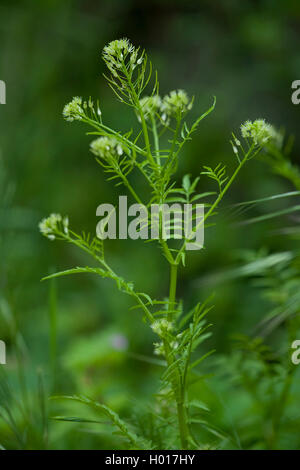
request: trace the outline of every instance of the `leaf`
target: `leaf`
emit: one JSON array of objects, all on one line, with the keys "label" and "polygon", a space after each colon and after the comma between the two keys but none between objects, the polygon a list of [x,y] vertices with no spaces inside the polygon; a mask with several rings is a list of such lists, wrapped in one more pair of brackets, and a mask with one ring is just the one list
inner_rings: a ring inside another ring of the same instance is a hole
[{"label": "leaf", "polygon": [[293,252],[280,252],[274,254],[262,257],[251,262],[243,265],[243,266],[221,271],[214,274],[207,275],[205,278],[205,282],[215,284],[228,281],[242,277],[247,277],[256,276],[264,274],[267,270],[280,264],[281,263],[287,263],[291,261],[294,257]]},{"label": "leaf", "polygon": [[97,412],[102,413],[109,418],[112,423],[118,428],[122,436],[126,438],[130,443],[132,447],[130,448],[143,449],[152,449],[152,444],[148,441],[143,439],[138,436],[130,430],[128,424],[123,421],[115,412],[105,405],[99,403],[86,397],[82,396],[57,396],[51,397],[51,399],[60,400],[60,399],[73,401],[81,403],[88,406]]},{"label": "leaf", "polygon": [[139,354],[128,352],[130,353],[127,353],[128,356],[134,359],[142,362],[160,366],[162,367],[166,367],[166,361],[155,358],[151,356],[147,356]]},{"label": "leaf", "polygon": [[138,295],[143,297],[148,301],[150,305],[153,305],[153,302],[151,298],[148,294],[144,293],[139,293]]},{"label": "leaf", "polygon": [[190,176],[189,174],[185,174],[183,178],[182,185],[186,193],[189,193],[190,188],[191,188]]},{"label": "leaf", "polygon": [[201,173],[202,175],[206,175],[210,178],[214,180],[218,183],[219,188],[220,192],[222,190],[222,186],[224,185],[228,178],[226,175],[225,165],[223,165],[220,163],[214,168],[216,169],[212,169],[211,167],[206,166],[202,167],[207,171],[202,171]]},{"label": "leaf", "polygon": [[206,404],[199,400],[193,400],[189,402],[189,407],[199,408],[200,409],[209,412],[210,410],[207,406]]},{"label": "leaf", "polygon": [[242,202],[234,204],[233,207],[243,206],[248,205],[252,205],[257,204],[261,202],[267,202],[278,199],[294,196],[298,196],[300,195],[300,191],[292,191],[284,193],[283,193],[265,197],[249,201]]},{"label": "leaf", "polygon": [[212,106],[197,119],[192,126],[191,130],[189,134],[190,134],[195,131],[201,121],[213,111],[215,107],[216,103],[216,98],[214,95],[214,98]]},{"label": "leaf", "polygon": [[91,424],[107,424],[107,422],[98,420],[95,420],[77,417],[57,416],[52,416],[51,418],[52,420],[68,422],[84,423]]},{"label": "leaf", "polygon": [[42,281],[59,277],[72,274],[87,273],[94,273],[99,274],[102,276],[107,276],[106,272],[100,268],[81,267],[77,267],[75,268],[66,270],[51,274],[41,279]]},{"label": "leaf", "polygon": [[218,194],[215,192],[213,192],[209,191],[211,192],[206,192],[196,195],[192,197],[190,202],[194,202],[195,201],[203,198],[209,196],[210,196]]},{"label": "leaf", "polygon": [[182,361],[182,358],[180,357],[168,366],[162,377],[164,381],[171,382],[176,370],[178,373],[178,367]]},{"label": "leaf", "polygon": [[216,351],[215,349],[214,349],[210,351],[205,354],[201,357],[199,358],[195,361],[189,366],[189,370],[191,370],[198,365],[204,360]]},{"label": "leaf", "polygon": [[198,424],[205,428],[208,431],[217,437],[223,440],[224,439],[228,438],[222,431],[215,427],[214,427],[211,425],[205,420],[195,418],[191,418],[190,421],[190,423]]},{"label": "leaf", "polygon": [[270,213],[260,216],[252,218],[242,222],[240,222],[236,225],[248,225],[253,223],[262,222],[262,221],[271,219],[279,216],[284,215],[291,213],[296,212],[300,210],[300,205],[295,205],[295,206],[281,210]]}]

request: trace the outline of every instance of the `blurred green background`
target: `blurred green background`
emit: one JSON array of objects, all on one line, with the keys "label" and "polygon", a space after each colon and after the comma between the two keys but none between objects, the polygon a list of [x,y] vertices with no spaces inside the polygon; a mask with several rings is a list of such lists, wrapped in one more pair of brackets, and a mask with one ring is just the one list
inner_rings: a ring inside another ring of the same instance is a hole
[{"label": "blurred green background", "polygon": [[[0,338],[7,342],[8,365],[0,367],[12,392],[5,391],[16,408],[20,400],[27,400],[31,413],[39,415],[36,399],[42,374],[46,395],[84,393],[108,404],[129,417],[157,390],[160,370],[156,366],[139,361],[137,355],[152,355],[153,336],[141,322],[138,310],[128,310],[132,304],[109,282],[85,275],[65,278],[56,283],[40,282],[41,278],[52,271],[89,263],[84,255],[71,247],[44,239],[38,231],[38,220],[52,212],[68,214],[74,229],[94,232],[96,224],[95,208],[102,202],[117,202],[118,190],[109,184],[88,150],[89,137],[85,136],[82,126],[65,122],[61,114],[63,105],[76,95],[99,99],[105,122],[124,131],[137,124],[131,110],[118,103],[101,74],[105,71],[100,50],[111,40],[124,37],[145,48],[159,74],[161,95],[172,89],[183,88],[196,99],[191,117],[207,110],[216,94],[217,108],[201,125],[192,143],[185,147],[178,172],[178,182],[186,172],[197,176],[205,164],[212,165],[224,160],[230,171],[235,163],[229,141],[232,130],[237,131],[243,121],[260,117],[296,136],[292,157],[295,163],[299,162],[300,141],[297,137],[300,108],[291,103],[291,82],[300,78],[299,34],[300,30],[300,7],[298,1],[230,0],[225,2],[164,0],[142,2],[137,0],[81,1],[0,1],[0,77],[7,85],[7,104],[0,107]],[[241,264],[241,252],[263,250],[264,254],[295,250],[299,243],[274,233],[289,222],[287,217],[248,226],[239,226],[227,210],[231,204],[294,190],[292,185],[271,172],[260,160],[252,162],[241,175],[224,202],[215,227],[207,228],[205,250],[189,255],[187,269],[179,273],[179,294],[187,308],[215,291],[215,307],[210,316],[213,334],[209,345],[217,349],[217,356],[206,366],[209,372],[217,372],[218,361],[229,363],[232,352],[232,335],[238,333],[250,336],[273,304],[248,277],[217,280],[215,273]],[[129,241],[109,241],[107,245],[108,256],[120,274],[136,283],[139,291],[148,292],[158,298],[168,294],[168,267],[155,246]],[[263,439],[247,434],[251,426],[265,426],[265,419],[248,400],[247,395],[234,384],[212,378],[212,385],[205,383],[197,393],[210,400],[210,390],[214,390],[218,404],[212,412],[213,422],[228,430],[233,420],[247,447],[264,448]],[[50,422],[48,444],[49,448],[82,449],[122,447],[115,438],[90,427]],[[4,422],[0,423],[0,444],[8,448],[41,448],[44,444],[38,433],[26,433],[26,421],[16,410],[18,427],[22,430],[19,442]],[[292,417],[279,445],[293,448],[300,446],[299,417],[291,412]],[[290,351],[284,346],[285,330],[280,328],[266,339],[273,349],[287,357]],[[288,200],[254,208],[251,217],[289,206]],[[21,374],[19,369],[16,343],[21,353]],[[238,441],[227,445],[231,448],[239,448]]]}]

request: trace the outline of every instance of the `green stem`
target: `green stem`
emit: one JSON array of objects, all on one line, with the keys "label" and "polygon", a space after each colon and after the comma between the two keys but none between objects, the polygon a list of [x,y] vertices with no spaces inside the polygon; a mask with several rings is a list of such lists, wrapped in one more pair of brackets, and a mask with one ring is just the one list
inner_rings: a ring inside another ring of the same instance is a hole
[{"label": "green stem", "polygon": [[152,155],[151,150],[150,144],[148,131],[147,126],[143,112],[141,106],[140,106],[138,98],[136,97],[137,98],[136,105],[137,109],[138,109],[141,120],[142,127],[144,136],[145,144],[149,161],[153,168],[155,168],[156,165],[154,159]]},{"label": "green stem", "polygon": [[57,301],[56,280],[52,278],[50,282],[49,293],[49,320],[50,326],[49,324],[50,333],[49,337],[50,341],[50,346],[49,350],[50,354],[50,361],[52,373],[52,386],[55,390],[56,380],[57,353]]},{"label": "green stem", "polygon": [[[185,407],[185,389],[181,379],[180,370],[178,370],[177,381],[173,386],[174,393],[176,398],[177,414],[181,447],[183,450],[188,448],[188,441],[189,431],[187,421],[187,417]],[[177,275],[178,265],[170,262],[170,285],[169,290],[168,321],[172,321],[172,312],[175,308],[176,301]],[[170,350],[169,345],[165,343],[166,355],[169,366],[174,362],[175,358]]]},{"label": "green stem", "polygon": [[110,136],[108,137],[114,136],[116,139],[121,141],[126,145],[135,151],[142,155],[146,156],[147,154],[146,152],[134,143],[120,134],[119,132],[115,131],[112,129],[99,122],[89,118],[90,117],[83,116],[81,122],[86,122],[84,123],[88,124],[98,130],[98,132],[90,132],[86,134],[91,135],[101,135]]},{"label": "green stem", "polygon": [[145,119],[143,111],[139,101],[139,98],[132,83],[131,77],[130,76],[124,63],[123,66],[123,71],[127,79],[131,95],[131,98],[132,102],[138,111],[141,121],[144,138],[146,150],[148,158],[148,159],[153,168],[157,167],[156,166],[155,161],[152,155],[147,125]]},{"label": "green stem", "polygon": [[178,265],[174,264],[170,264],[170,277],[169,298],[169,304],[168,321],[172,321],[172,312],[175,308],[176,302],[176,297],[177,277],[177,273]]},{"label": "green stem", "polygon": [[181,402],[177,402],[177,411],[178,419],[179,429],[181,444],[181,450],[187,450],[188,448],[188,438],[189,432],[187,424],[187,420],[184,403],[183,401],[179,401]]},{"label": "green stem", "polygon": [[135,191],[131,185],[126,177],[121,173],[120,172],[120,177],[121,175],[123,181],[125,185],[131,193],[134,198],[139,204],[143,205],[143,203],[140,198]]},{"label": "green stem", "polygon": [[[185,404],[185,394],[186,376],[181,380],[180,371],[178,371],[178,379],[177,384],[174,384],[174,391],[176,399],[178,423],[181,445],[181,449],[188,449],[188,440],[189,436],[188,419]],[[181,254],[184,250],[186,241],[185,241],[177,255],[174,263],[170,263],[170,277],[169,300],[169,305],[168,320],[172,321],[172,310],[174,310],[176,299],[177,275],[178,265],[181,258]],[[206,214],[201,223],[204,223],[205,221],[213,212],[235,179],[238,173],[248,158],[252,151],[252,147],[245,157],[240,163],[223,190],[222,190],[212,206]],[[168,362],[169,365],[173,363],[174,359],[169,347],[165,345]]]},{"label": "green stem", "polygon": [[172,146],[170,152],[170,160],[172,159],[174,152],[177,140],[178,137],[181,120],[181,118],[179,114],[177,117],[176,123],[176,127],[173,139]]},{"label": "green stem", "polygon": [[[189,431],[187,421],[187,416],[185,406],[185,391],[183,387],[180,373],[180,369],[178,371],[177,377],[172,380],[172,387],[176,402],[177,415],[178,423],[179,434],[181,445],[181,450],[188,449],[188,443]],[[169,368],[174,362],[175,358],[171,349],[170,345],[167,340],[163,340],[167,363]]]},{"label": "green stem", "polygon": [[160,163],[159,145],[159,140],[157,130],[156,122],[154,117],[151,113],[150,116],[152,124],[152,129],[154,141],[154,144],[156,155],[157,164],[160,166],[161,162]]},{"label": "green stem", "polygon": [[172,144],[169,155],[166,165],[166,167],[170,166],[171,168],[174,158],[173,157],[175,149],[178,136],[180,127],[181,119],[180,115],[177,116],[176,128],[175,130],[173,139]]}]

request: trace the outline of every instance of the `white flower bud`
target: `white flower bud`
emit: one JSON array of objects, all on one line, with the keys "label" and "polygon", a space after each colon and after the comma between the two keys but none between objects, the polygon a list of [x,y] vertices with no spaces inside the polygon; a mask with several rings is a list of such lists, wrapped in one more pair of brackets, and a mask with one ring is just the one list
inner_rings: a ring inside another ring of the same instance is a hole
[{"label": "white flower bud", "polygon": [[63,110],[63,116],[67,121],[71,122],[75,120],[81,120],[84,113],[83,108],[84,104],[82,102],[82,98],[80,97],[74,97],[71,102],[66,105],[65,106]]}]

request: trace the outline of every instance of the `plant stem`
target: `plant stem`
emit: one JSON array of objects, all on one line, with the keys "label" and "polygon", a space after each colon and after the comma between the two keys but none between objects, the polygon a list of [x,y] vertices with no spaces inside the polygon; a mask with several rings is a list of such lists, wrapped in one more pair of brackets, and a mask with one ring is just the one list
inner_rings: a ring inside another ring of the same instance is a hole
[{"label": "plant stem", "polygon": [[185,409],[183,400],[179,402],[177,402],[177,413],[178,417],[179,429],[181,444],[181,450],[187,450],[188,448],[188,437],[189,433],[187,424],[186,415]]},{"label": "plant stem", "polygon": [[50,282],[49,293],[49,312],[50,334],[50,346],[49,350],[50,360],[52,375],[52,386],[55,390],[56,380],[57,353],[57,299],[56,280],[52,278]]},{"label": "plant stem", "polygon": [[99,122],[94,120],[87,117],[83,117],[81,122],[84,122],[90,125],[99,131],[97,132],[88,132],[87,135],[102,135],[109,136],[109,137],[113,136],[135,151],[142,155],[146,156],[147,152],[145,151],[125,137],[118,132],[110,128]]},{"label": "plant stem", "polygon": [[136,192],[131,185],[128,180],[126,176],[124,176],[121,172],[120,175],[125,185],[128,189],[134,198],[139,204],[143,205],[143,203],[139,196],[138,196]]},{"label": "plant stem", "polygon": [[[188,445],[189,429],[188,430],[187,416],[185,406],[185,377],[182,381],[179,370],[178,376],[179,396],[175,392],[179,430],[182,449],[187,449]],[[180,260],[181,254],[184,250],[186,241],[185,241],[178,253],[178,254],[174,263],[170,263],[170,278],[169,301],[169,305],[168,320],[171,321],[172,317],[172,310],[174,310],[176,299],[177,275],[178,264]],[[210,209],[206,214],[202,222],[203,223],[213,212],[233,182],[241,168],[247,160],[249,155],[251,154],[252,148],[251,148],[245,157],[240,163],[233,174],[225,187],[221,192]],[[171,357],[171,361],[173,362],[172,354],[168,357]]]},{"label": "plant stem", "polygon": [[172,144],[169,155],[166,165],[166,167],[170,166],[171,169],[172,165],[172,164],[174,160],[174,157],[173,157],[176,145],[180,127],[181,119],[180,115],[178,115],[176,121],[176,127],[173,138]]},{"label": "plant stem", "polygon": [[[188,440],[189,432],[187,423],[187,419],[185,407],[185,390],[182,382],[181,377],[180,371],[178,371],[177,382],[173,387],[174,389],[174,393],[176,398],[177,414],[181,447],[183,450],[188,448]],[[168,321],[172,321],[173,310],[175,309],[176,299],[177,279],[177,275],[178,265],[170,262],[170,280],[169,293],[168,316]],[[169,365],[174,362],[174,358],[172,352],[169,347],[166,343],[165,346],[167,353],[168,363]]]},{"label": "plant stem", "polygon": [[170,264],[170,276],[169,297],[169,304],[168,321],[172,321],[172,312],[175,308],[176,301],[176,297],[177,277],[177,273],[178,265],[176,264]]},{"label": "plant stem", "polygon": [[152,129],[154,141],[154,144],[156,155],[157,164],[160,166],[160,162],[159,145],[159,138],[158,138],[156,122],[154,116],[151,114],[150,116],[152,124]]},{"label": "plant stem", "polygon": [[128,72],[126,67],[124,63],[123,66],[123,71],[127,79],[129,87],[131,94],[131,99],[139,114],[141,121],[144,138],[146,150],[149,162],[154,169],[156,166],[155,161],[152,155],[147,125],[146,123],[144,114],[141,106],[139,100],[139,98],[132,83],[132,80]]},{"label": "plant stem", "polygon": [[137,97],[136,98],[136,106],[139,112],[140,117],[144,136],[145,144],[148,156],[149,161],[152,167],[156,168],[155,160],[154,159],[151,152],[149,137],[147,126],[143,112],[142,108]]}]

